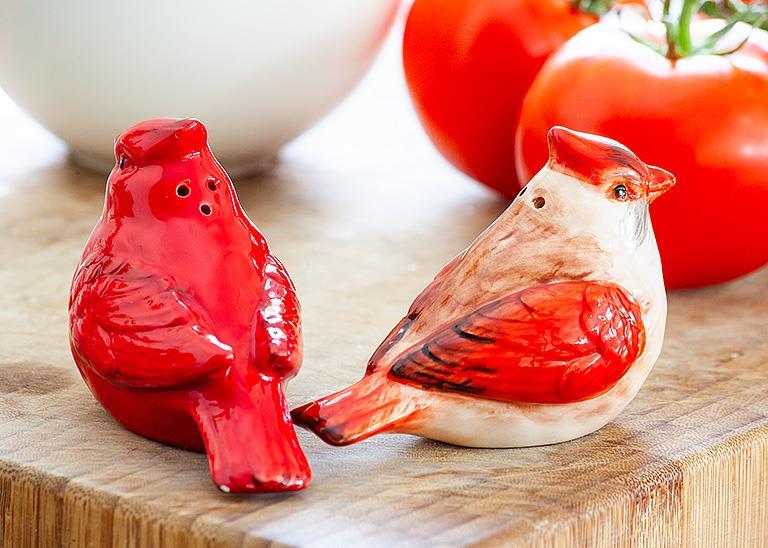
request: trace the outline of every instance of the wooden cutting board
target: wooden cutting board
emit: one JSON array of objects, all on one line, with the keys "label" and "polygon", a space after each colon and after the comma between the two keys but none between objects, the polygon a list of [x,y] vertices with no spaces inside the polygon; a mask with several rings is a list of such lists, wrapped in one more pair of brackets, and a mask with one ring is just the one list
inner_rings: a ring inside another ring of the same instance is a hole
[{"label": "wooden cutting board", "polygon": [[[307,491],[291,495],[226,496],[211,485],[204,456],[160,445],[123,430],[95,402],[80,379],[67,349],[67,288],[87,235],[100,212],[105,179],[66,164],[63,146],[0,97],[0,537],[2,546],[259,546],[267,543],[298,545],[449,545],[453,544],[580,545],[757,546],[768,538],[768,270],[722,287],[671,294],[667,341],[663,355],[639,396],[617,420],[594,435],[556,446],[509,450],[464,449],[405,436],[380,436],[350,448],[331,448],[303,431],[300,438],[314,469],[315,481]],[[286,151],[274,174],[238,183],[243,203],[295,277],[304,307],[307,354],[303,371],[288,388],[291,404],[301,403],[360,378],[370,353],[436,271],[501,211],[505,204],[451,170],[430,148],[411,113],[397,71],[395,45],[368,81],[342,109]]]}]

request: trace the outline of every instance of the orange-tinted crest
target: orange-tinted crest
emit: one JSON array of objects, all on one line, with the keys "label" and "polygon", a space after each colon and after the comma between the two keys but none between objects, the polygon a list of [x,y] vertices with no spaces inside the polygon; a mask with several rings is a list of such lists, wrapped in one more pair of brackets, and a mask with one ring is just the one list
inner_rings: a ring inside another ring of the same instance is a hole
[{"label": "orange-tinted crest", "polygon": [[563,127],[555,126],[548,133],[549,152],[550,156],[549,164],[551,168],[564,173],[575,176],[584,182],[598,186],[602,186],[606,178],[624,174],[647,180],[649,176],[647,166],[641,161],[628,149],[616,141],[603,137],[585,133],[573,131]]},{"label": "orange-tinted crest", "polygon": [[177,159],[199,154],[207,145],[207,131],[202,123],[194,119],[156,119],[143,122],[130,128],[117,139],[115,149],[116,157],[119,163],[121,157],[126,156],[135,164],[146,164],[153,160]]},{"label": "orange-tinted crest", "polygon": [[549,156],[549,167],[554,170],[574,177],[585,183],[605,189],[608,197],[615,199],[614,185],[621,184],[626,192],[623,199],[632,199],[645,198],[651,201],[665,192],[675,184],[675,179],[671,174],[662,169],[647,165],[625,146],[609,138],[571,130],[560,126],[555,126],[548,132]]}]

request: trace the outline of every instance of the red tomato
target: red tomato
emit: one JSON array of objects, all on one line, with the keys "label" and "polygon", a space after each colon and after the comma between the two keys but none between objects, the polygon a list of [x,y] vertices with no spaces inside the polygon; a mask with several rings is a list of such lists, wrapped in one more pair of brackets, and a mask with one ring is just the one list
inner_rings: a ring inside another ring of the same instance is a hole
[{"label": "red tomato", "polygon": [[[516,154],[519,179],[526,182],[547,160],[546,132],[553,124],[604,135],[624,143],[644,161],[671,171],[679,180],[675,189],[652,205],[651,209],[668,287],[679,288],[718,283],[744,275],[768,262],[768,34],[756,29],[749,44],[738,52],[723,56],[694,56],[671,61],[607,23],[600,23],[578,34],[551,58],[535,80],[525,100],[520,121]],[[694,21],[693,29],[713,21]]]},{"label": "red tomato", "polygon": [[406,78],[416,110],[432,141],[447,159],[466,174],[512,198],[520,190],[514,168],[514,142],[521,104],[527,89],[548,56],[580,30],[596,22],[598,16],[576,11],[573,0],[416,0],[409,15],[404,36],[403,55]]}]

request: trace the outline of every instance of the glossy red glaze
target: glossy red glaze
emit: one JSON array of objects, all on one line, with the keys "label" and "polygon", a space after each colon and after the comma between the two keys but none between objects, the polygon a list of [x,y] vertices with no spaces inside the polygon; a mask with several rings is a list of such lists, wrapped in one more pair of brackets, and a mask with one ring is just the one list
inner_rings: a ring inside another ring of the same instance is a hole
[{"label": "glossy red glaze", "polygon": [[509,402],[550,403],[568,403],[593,398],[609,390],[621,379],[644,349],[645,337],[640,308],[625,291],[618,286],[594,282],[562,282],[534,286],[484,306],[466,317],[439,330],[425,344],[401,354],[388,373],[396,381],[417,385],[423,389],[449,391]]},{"label": "glossy red glaze", "polygon": [[243,212],[230,179],[209,151],[205,127],[196,120],[162,120],[145,121],[120,136],[115,147],[118,163],[109,177],[104,211],[90,237],[73,281],[70,299],[70,342],[76,363],[90,389],[106,409],[130,430],[162,442],[208,453],[213,481],[225,492],[250,492],[296,490],[309,485],[311,472],[297,440],[284,400],[283,383],[297,373],[302,359],[300,311],[293,284],[281,263],[270,252],[266,240]]},{"label": "glossy red glaze", "polygon": [[409,422],[412,416],[417,415],[422,407],[418,402],[404,402],[391,383],[382,383],[380,379],[367,374],[362,380],[335,393],[304,405],[291,411],[296,424],[312,431],[328,444],[336,446],[346,446],[366,439],[381,432],[389,431]]},{"label": "glossy red glaze", "polygon": [[556,125],[548,131],[549,168],[574,177],[581,181],[601,188],[609,199],[617,199],[613,190],[617,184],[623,184],[627,190],[627,199],[645,199],[651,202],[675,185],[675,177],[665,170],[654,166],[648,166],[626,147],[616,141],[600,136],[575,131]]}]

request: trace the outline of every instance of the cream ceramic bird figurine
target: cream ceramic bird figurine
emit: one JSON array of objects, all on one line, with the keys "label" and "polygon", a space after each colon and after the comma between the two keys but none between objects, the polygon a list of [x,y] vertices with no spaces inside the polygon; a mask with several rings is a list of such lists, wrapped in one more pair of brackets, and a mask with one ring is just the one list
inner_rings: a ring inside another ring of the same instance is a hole
[{"label": "cream ceramic bird figurine", "polygon": [[549,133],[550,160],[499,218],[466,249],[441,270],[370,359],[364,378],[356,384],[292,411],[294,421],[333,445],[347,445],[381,432],[408,433],[469,447],[517,447],[563,442],[594,432],[616,417],[636,395],[661,352],[666,320],[666,299],[659,255],[649,216],[648,204],[674,185],[674,176],[659,168],[647,166],[621,143],[555,126]]}]

